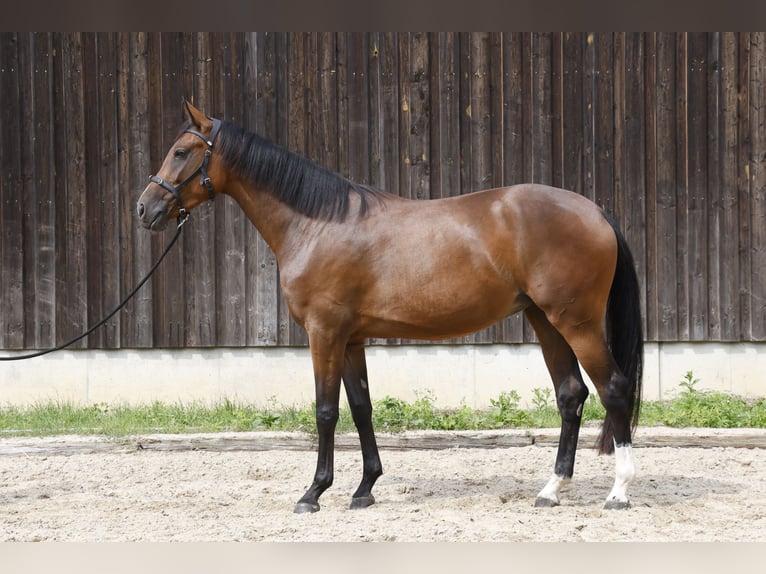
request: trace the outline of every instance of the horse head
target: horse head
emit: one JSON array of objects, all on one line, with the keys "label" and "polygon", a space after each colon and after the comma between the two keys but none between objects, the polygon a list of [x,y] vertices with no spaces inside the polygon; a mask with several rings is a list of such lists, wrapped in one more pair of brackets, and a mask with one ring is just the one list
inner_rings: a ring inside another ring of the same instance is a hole
[{"label": "horse head", "polygon": [[221,121],[207,116],[187,101],[184,101],[187,121],[180,135],[169,149],[158,174],[149,176],[150,182],[137,201],[137,214],[142,225],[146,228],[156,231],[164,229],[169,219],[175,217],[179,219],[179,225],[188,217],[189,211],[206,200],[215,198],[214,180],[219,186],[219,190],[223,188],[223,173],[218,167],[213,154],[213,146],[221,126]]}]

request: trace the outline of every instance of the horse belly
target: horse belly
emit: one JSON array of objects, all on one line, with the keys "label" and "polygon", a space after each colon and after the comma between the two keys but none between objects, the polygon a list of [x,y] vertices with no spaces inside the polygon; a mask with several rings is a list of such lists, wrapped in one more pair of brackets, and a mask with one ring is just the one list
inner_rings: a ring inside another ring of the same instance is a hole
[{"label": "horse belly", "polygon": [[446,285],[432,285],[425,281],[410,289],[394,289],[386,294],[368,302],[363,310],[360,324],[361,336],[383,338],[406,338],[435,340],[464,336],[483,329],[524,308],[529,303],[515,286],[499,282],[488,283],[479,280]]}]

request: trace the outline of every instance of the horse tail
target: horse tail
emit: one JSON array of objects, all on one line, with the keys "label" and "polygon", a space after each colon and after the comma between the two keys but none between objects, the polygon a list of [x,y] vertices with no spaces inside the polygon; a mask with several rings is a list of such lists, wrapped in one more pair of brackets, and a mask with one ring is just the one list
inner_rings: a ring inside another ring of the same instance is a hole
[{"label": "horse tail", "polygon": [[[618,248],[617,262],[613,281],[609,295],[606,314],[606,325],[610,349],[615,362],[628,382],[628,402],[631,415],[631,436],[637,425],[640,411],[642,391],[643,340],[640,294],[640,288],[633,257],[626,240],[612,217],[605,213],[603,214],[612,227],[616,237]],[[597,444],[600,453],[610,454],[614,449],[612,420],[606,416]]]}]

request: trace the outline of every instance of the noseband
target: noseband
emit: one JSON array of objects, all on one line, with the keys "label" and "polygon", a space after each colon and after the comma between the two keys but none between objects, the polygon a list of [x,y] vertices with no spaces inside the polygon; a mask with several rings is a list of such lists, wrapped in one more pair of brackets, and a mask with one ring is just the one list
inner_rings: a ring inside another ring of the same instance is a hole
[{"label": "noseband", "polygon": [[212,151],[213,144],[220,129],[222,122],[216,118],[211,118],[213,125],[209,139],[199,132],[195,130],[189,129],[184,130],[184,133],[189,133],[198,137],[203,140],[207,146],[203,160],[199,167],[187,178],[182,182],[175,186],[161,178],[154,175],[149,176],[150,181],[159,185],[171,193],[177,201],[179,209],[178,223],[179,227],[185,222],[189,215],[188,211],[184,207],[180,191],[185,186],[199,173],[201,175],[200,184],[206,188],[208,192],[210,201],[214,199],[215,194],[211,179],[208,175],[207,170]]}]

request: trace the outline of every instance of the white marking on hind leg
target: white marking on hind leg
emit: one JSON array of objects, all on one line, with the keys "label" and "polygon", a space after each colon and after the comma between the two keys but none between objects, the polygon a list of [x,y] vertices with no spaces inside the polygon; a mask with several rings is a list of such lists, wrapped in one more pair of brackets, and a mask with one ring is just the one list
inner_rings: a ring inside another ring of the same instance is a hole
[{"label": "white marking on hind leg", "polygon": [[547,483],[537,496],[538,500],[543,499],[549,500],[555,504],[559,504],[559,498],[558,494],[563,486],[568,483],[570,479],[553,474]]},{"label": "white marking on hind leg", "polygon": [[627,494],[627,488],[632,481],[635,475],[635,468],[633,452],[630,444],[620,446],[615,443],[615,482],[607,498],[606,503],[607,507],[622,508],[629,506],[629,500]]}]

